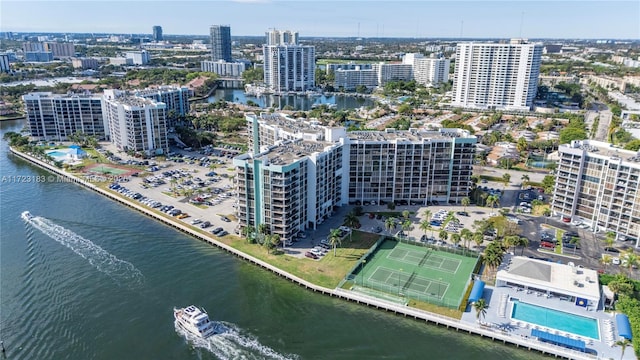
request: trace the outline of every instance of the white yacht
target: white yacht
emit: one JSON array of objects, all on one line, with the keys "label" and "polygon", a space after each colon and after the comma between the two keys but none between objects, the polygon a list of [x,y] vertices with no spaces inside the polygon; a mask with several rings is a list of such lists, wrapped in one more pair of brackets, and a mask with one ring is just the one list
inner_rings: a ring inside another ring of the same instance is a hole
[{"label": "white yacht", "polygon": [[182,329],[202,338],[206,338],[216,333],[214,323],[209,318],[207,313],[203,310],[193,305],[187,306],[189,307],[178,309],[174,307],[174,317],[176,322]]},{"label": "white yacht", "polygon": [[21,217],[26,221],[28,221],[34,218],[34,216],[28,211],[24,211],[23,213],[22,211]]}]

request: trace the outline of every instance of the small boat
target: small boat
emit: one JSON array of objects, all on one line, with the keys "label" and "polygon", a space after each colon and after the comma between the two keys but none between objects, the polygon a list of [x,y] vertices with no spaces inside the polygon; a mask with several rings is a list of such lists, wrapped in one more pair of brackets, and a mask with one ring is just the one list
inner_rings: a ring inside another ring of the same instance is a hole
[{"label": "small boat", "polygon": [[24,211],[23,213],[22,211],[21,217],[26,221],[28,221],[34,218],[34,216],[28,211]]},{"label": "small boat", "polygon": [[213,322],[209,319],[208,315],[204,310],[192,305],[185,308],[174,308],[174,318],[179,327],[188,332],[194,335],[202,338],[206,338],[215,334],[217,332]]}]

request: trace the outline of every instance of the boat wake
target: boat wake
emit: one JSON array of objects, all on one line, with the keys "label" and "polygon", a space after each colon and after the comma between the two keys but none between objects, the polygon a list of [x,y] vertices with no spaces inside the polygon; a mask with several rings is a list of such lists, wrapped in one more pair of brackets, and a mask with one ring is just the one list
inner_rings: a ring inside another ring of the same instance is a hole
[{"label": "boat wake", "polygon": [[43,217],[34,216],[26,212],[21,217],[29,224],[51,238],[70,249],[78,255],[87,260],[96,269],[110,277],[119,284],[124,284],[132,286],[139,286],[143,284],[144,280],[143,274],[132,264],[126,261],[119,259],[99,246],[68,229],[58,225]]},{"label": "boat wake", "polygon": [[288,360],[299,359],[297,355],[281,354],[267,346],[262,344],[252,335],[243,333],[243,331],[234,324],[225,322],[219,322],[214,322],[217,334],[204,339],[196,336],[182,329],[176,321],[174,324],[176,332],[184,338],[195,348],[203,349],[208,351],[220,360],[235,359],[265,359]]}]

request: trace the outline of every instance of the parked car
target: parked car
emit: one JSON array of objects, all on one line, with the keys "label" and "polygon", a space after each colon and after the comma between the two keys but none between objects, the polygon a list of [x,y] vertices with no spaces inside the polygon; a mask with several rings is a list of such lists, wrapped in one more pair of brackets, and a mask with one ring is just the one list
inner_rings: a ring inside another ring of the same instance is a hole
[{"label": "parked car", "polygon": [[305,257],[313,259],[318,259],[318,256],[311,252],[306,252],[305,255]]},{"label": "parked car", "polygon": [[202,223],[201,222],[200,227],[203,229],[207,228],[211,226],[211,223],[208,221],[206,221]]}]

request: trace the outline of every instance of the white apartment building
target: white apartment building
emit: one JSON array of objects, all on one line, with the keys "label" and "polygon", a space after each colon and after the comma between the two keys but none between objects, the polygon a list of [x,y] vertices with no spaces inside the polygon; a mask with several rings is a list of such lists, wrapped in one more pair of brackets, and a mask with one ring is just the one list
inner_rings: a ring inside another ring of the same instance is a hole
[{"label": "white apartment building", "polygon": [[334,71],[334,89],[342,89],[346,91],[351,91],[356,89],[356,87],[362,85],[372,89],[378,85],[378,73],[372,69],[360,69],[358,65],[353,69],[339,69]]},{"label": "white apartment building", "polygon": [[163,154],[169,151],[167,132],[166,110],[167,106],[154,100],[132,95],[116,90],[105,90],[103,98],[104,103],[103,110],[104,117],[108,123],[112,143],[119,149],[125,151],[132,151],[149,155],[156,154]]},{"label": "white apartment building", "polygon": [[40,140],[67,140],[68,136],[78,133],[94,136],[101,141],[109,138],[109,128],[102,112],[102,97],[95,95],[85,95],[81,94],[59,95],[48,92],[34,92],[21,96],[25,104],[27,122],[32,138]]},{"label": "white apartment building", "polygon": [[638,240],[640,233],[640,154],[634,152],[616,148],[607,143],[588,140],[576,141],[558,146],[559,163],[556,172],[556,181],[551,208],[554,214],[561,217],[566,221],[579,220],[599,230],[615,232],[620,240],[622,236]]},{"label": "white apartment building", "polygon": [[509,43],[460,43],[457,47],[456,54],[452,106],[469,108],[490,109],[521,110],[528,111],[531,107],[536,96],[542,51],[542,44],[532,44],[520,39],[514,39]]},{"label": "white apartment building", "polygon": [[376,64],[373,64],[373,69],[377,72],[377,76],[378,86],[384,86],[387,82],[394,81],[411,81],[413,78],[413,67],[411,64],[393,63],[392,64],[386,63],[380,63]]},{"label": "white apartment building", "polygon": [[143,50],[139,51],[126,52],[125,57],[126,59],[130,59],[134,66],[135,65],[143,65],[147,64],[150,60],[150,56],[148,52],[146,50]]},{"label": "white apartment building", "polygon": [[157,87],[134,91],[133,95],[153,100],[166,105],[166,113],[168,126],[173,126],[172,121],[176,120],[175,117],[187,115],[190,109],[189,98],[192,94],[192,92],[188,87],[168,86],[161,86]]},{"label": "white apartment building", "polygon": [[302,45],[269,45],[263,47],[264,61],[264,83],[273,91],[277,93],[292,91],[306,91],[315,87],[315,47]]},{"label": "white apartment building", "polygon": [[273,29],[266,32],[265,31],[266,43],[267,46],[272,45],[283,45],[292,44],[290,45],[298,44],[299,35],[298,32],[293,32],[289,30],[279,31],[281,30]]},{"label": "white apartment building", "polygon": [[204,72],[210,72],[226,77],[240,77],[246,69],[246,64],[243,62],[226,62],[221,60],[219,61],[201,61],[201,70]]},{"label": "white apartment building", "polygon": [[413,74],[415,81],[419,84],[426,86],[436,86],[441,83],[448,82],[449,76],[450,60],[445,58],[428,57],[430,58],[420,58],[415,60],[413,64]]},{"label": "white apartment building", "polygon": [[278,234],[284,240],[292,239],[300,230],[315,228],[334,214],[338,207],[351,203],[375,202],[379,203],[390,202],[421,204],[435,200],[447,203],[457,203],[468,195],[473,158],[477,139],[466,131],[457,129],[395,131],[395,130],[347,133],[344,127],[323,127],[312,121],[288,118],[282,115],[263,113],[259,116],[247,113],[248,137],[252,151],[235,158],[233,162],[237,171],[236,182],[238,197],[237,213],[241,227],[267,224],[272,234]]},{"label": "white apartment building", "polygon": [[97,69],[99,65],[98,60],[94,58],[73,58],[72,61],[72,66],[76,69]]}]

